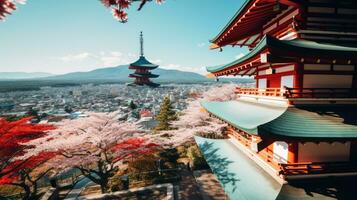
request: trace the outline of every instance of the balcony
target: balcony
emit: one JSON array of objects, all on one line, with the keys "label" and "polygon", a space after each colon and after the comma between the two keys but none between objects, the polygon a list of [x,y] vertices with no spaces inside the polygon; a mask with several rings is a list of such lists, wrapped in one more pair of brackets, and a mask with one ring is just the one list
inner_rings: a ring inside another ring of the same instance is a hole
[{"label": "balcony", "polygon": [[357,91],[350,88],[291,88],[287,87],[281,88],[243,88],[237,87],[234,92],[239,95],[252,95],[256,96],[275,97],[279,97],[288,99],[309,98],[315,98],[320,99],[327,98],[331,99],[340,98],[357,98]]},{"label": "balcony", "polygon": [[280,165],[280,169],[279,174],[286,176],[306,175],[310,175],[314,174],[317,175],[330,174],[351,173],[357,173],[357,163],[355,162],[305,162],[301,163],[281,164]]}]

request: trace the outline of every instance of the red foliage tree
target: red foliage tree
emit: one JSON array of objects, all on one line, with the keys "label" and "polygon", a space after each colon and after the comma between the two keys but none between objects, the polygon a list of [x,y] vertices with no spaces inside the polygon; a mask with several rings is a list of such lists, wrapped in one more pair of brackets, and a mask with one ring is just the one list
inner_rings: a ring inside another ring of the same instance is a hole
[{"label": "red foliage tree", "polygon": [[11,185],[19,187],[23,189],[24,194],[22,199],[29,200],[36,199],[38,188],[38,181],[48,173],[52,169],[48,167],[46,168],[40,168],[43,164],[57,154],[48,152],[44,152],[26,159],[26,163],[20,160],[13,161],[4,169],[9,172],[0,178],[0,185]]},{"label": "red foliage tree", "polygon": [[42,137],[46,135],[46,131],[54,129],[54,127],[50,125],[38,124],[32,124],[28,121],[33,117],[28,117],[15,121],[11,122],[5,119],[0,118],[0,177],[7,175],[11,173],[24,164],[27,163],[27,160],[18,161],[14,162],[15,159],[25,153],[25,150],[32,147],[25,144],[32,140]]}]

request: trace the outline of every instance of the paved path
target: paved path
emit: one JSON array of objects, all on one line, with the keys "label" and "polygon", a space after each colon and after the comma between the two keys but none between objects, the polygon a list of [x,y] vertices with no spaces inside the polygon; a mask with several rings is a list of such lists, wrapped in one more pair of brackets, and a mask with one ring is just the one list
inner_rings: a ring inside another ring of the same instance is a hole
[{"label": "paved path", "polygon": [[221,185],[214,174],[209,170],[203,170],[199,171],[195,171],[194,174],[195,177],[201,192],[201,194],[204,200],[228,200],[228,198]]},{"label": "paved path", "polygon": [[73,187],[71,191],[68,193],[64,199],[67,200],[74,200],[78,198],[80,194],[89,184],[94,183],[91,180],[86,177],[82,177]]},{"label": "paved path", "polygon": [[182,179],[179,184],[179,189],[178,193],[179,197],[179,200],[203,200],[203,199],[200,193],[199,187],[194,178],[192,172],[184,170],[184,171],[181,172],[181,175]]}]

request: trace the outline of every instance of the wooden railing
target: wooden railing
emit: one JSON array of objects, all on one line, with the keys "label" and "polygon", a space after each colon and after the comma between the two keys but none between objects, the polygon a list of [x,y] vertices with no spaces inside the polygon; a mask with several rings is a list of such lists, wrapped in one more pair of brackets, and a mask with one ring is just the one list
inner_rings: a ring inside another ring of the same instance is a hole
[{"label": "wooden railing", "polygon": [[303,163],[280,164],[280,170],[279,174],[288,176],[299,175],[317,174],[332,173],[342,173],[353,172],[357,172],[357,163],[355,162],[306,162],[301,162]]},{"label": "wooden railing", "polygon": [[289,99],[292,98],[350,98],[357,97],[357,91],[351,88],[291,88],[287,87],[281,88],[242,88],[238,87],[235,89],[235,93],[238,94],[265,96],[276,97],[284,97]]},{"label": "wooden railing", "polygon": [[235,93],[238,94],[256,95],[263,96],[269,96],[278,97],[283,95],[282,90],[281,88],[242,88],[238,87],[235,89]]},{"label": "wooden railing", "polygon": [[287,98],[349,98],[356,97],[356,91],[355,91],[351,88],[293,88],[285,87],[284,90],[285,90],[284,95]]}]

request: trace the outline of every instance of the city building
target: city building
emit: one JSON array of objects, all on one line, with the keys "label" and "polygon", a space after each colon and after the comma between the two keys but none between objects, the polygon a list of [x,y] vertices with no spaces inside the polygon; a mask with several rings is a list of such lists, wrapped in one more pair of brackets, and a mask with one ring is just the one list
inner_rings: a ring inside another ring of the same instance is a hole
[{"label": "city building", "polygon": [[[282,193],[293,193],[296,198],[310,198],[306,188],[309,184],[312,193],[325,198],[329,193],[321,188],[316,190],[311,185],[313,178],[350,177],[357,175],[357,122],[356,118],[357,108],[357,22],[356,18],[357,4],[352,1],[310,0],[306,1],[288,0],[246,0],[241,8],[217,36],[212,41],[211,48],[223,51],[223,47],[230,46],[248,47],[250,51],[242,57],[227,64],[206,68],[216,78],[227,75],[253,76],[256,81],[256,88],[236,88],[237,100],[226,102],[201,102],[202,107],[213,116],[227,123],[227,134],[235,147],[267,174],[275,183],[261,186],[266,178],[262,176],[261,180],[245,180],[246,186],[238,187],[239,192],[246,195],[247,199],[285,199],[290,199],[291,195]],[[229,172],[245,177],[244,168],[239,165]],[[265,188],[254,192],[241,191],[250,188]],[[279,189],[273,188],[269,190],[276,183],[280,184]],[[299,187],[294,183],[305,180]],[[230,152],[225,156],[238,156]],[[264,190],[266,196],[258,196]],[[256,169],[255,173],[263,173]],[[237,193],[226,191],[232,195]],[[342,192],[336,189],[335,193]],[[251,175],[252,179],[257,176]]]},{"label": "city building", "polygon": [[150,78],[156,78],[160,76],[156,74],[152,74],[150,71],[155,69],[159,66],[154,64],[153,64],[146,59],[144,55],[143,40],[143,35],[141,31],[140,36],[140,56],[138,60],[133,63],[130,64],[129,69],[135,70],[135,72],[129,75],[130,78],[134,78],[135,80],[133,84],[136,85],[146,85],[150,86],[155,87],[159,86],[159,84],[155,83],[150,80]]}]

